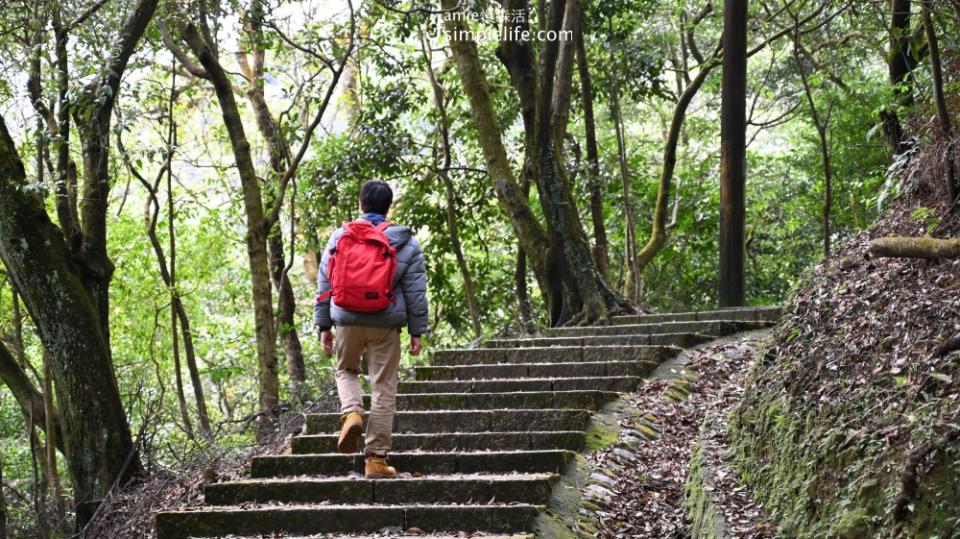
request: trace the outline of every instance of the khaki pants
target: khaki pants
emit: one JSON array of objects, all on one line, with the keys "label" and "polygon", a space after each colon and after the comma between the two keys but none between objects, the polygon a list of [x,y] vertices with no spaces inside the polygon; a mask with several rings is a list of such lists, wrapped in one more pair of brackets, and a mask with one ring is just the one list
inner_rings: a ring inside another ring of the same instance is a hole
[{"label": "khaki pants", "polygon": [[372,388],[371,408],[368,418],[365,443],[367,452],[385,453],[392,448],[392,438],[393,422],[396,411],[396,397],[400,356],[400,330],[396,328],[379,328],[363,326],[337,326],[335,338],[338,363],[336,375],[337,388],[341,404],[341,413],[356,412],[363,414],[364,410],[359,376],[361,372],[361,354],[365,354]]}]

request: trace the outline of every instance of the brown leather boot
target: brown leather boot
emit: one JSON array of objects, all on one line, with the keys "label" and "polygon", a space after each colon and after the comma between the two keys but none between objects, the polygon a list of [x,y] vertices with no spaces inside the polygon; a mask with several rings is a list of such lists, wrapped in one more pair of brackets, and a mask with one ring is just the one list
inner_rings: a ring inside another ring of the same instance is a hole
[{"label": "brown leather boot", "polygon": [[363,434],[364,427],[363,424],[363,417],[360,413],[354,412],[350,412],[341,417],[342,426],[336,450],[340,453],[354,453],[358,451],[360,446],[360,440]]},{"label": "brown leather boot", "polygon": [[394,478],[398,475],[396,469],[388,464],[386,457],[367,457],[365,463],[365,477],[368,479],[387,479]]}]

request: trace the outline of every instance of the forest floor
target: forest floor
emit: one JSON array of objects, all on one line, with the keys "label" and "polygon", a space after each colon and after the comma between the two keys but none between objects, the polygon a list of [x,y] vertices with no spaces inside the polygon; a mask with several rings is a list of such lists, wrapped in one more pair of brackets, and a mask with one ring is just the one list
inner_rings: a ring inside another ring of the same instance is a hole
[{"label": "forest floor", "polygon": [[[686,487],[691,471],[691,462],[701,437],[701,429],[708,412],[723,418],[739,402],[746,377],[752,365],[758,342],[767,331],[714,344],[688,352],[682,363],[676,365],[662,378],[649,380],[627,398],[640,415],[621,421],[621,439],[631,450],[625,451],[622,443],[589,456],[592,467],[611,478],[607,485],[589,485],[583,494],[597,507],[594,516],[600,538],[689,538],[690,524]],[[710,466],[717,481],[713,495],[714,509],[723,516],[732,537],[757,538],[775,537],[775,527],[767,521],[760,506],[753,502],[750,489],[741,484],[726,458],[726,439],[723,432],[711,439],[712,448]]]}]

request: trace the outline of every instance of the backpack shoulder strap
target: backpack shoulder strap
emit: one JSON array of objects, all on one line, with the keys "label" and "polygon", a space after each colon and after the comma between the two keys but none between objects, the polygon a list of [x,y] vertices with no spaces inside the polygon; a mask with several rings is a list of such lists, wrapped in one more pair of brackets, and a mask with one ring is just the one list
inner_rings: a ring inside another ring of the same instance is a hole
[{"label": "backpack shoulder strap", "polygon": [[379,232],[384,233],[385,231],[388,227],[393,225],[394,224],[388,221],[384,221],[375,227],[375,229]]}]

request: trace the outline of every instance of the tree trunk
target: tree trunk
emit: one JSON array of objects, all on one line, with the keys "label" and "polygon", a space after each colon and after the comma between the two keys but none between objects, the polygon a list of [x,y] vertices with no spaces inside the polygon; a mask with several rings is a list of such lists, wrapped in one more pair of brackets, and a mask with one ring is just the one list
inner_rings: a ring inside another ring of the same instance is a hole
[{"label": "tree trunk", "polygon": [[449,119],[447,113],[444,88],[436,77],[432,66],[433,58],[429,42],[425,34],[421,31],[420,37],[428,78],[431,84],[435,104],[438,114],[438,121],[437,126],[440,136],[442,160],[439,173],[445,188],[446,208],[448,229],[452,246],[464,284],[464,290],[471,316],[471,322],[475,337],[480,338],[483,334],[480,319],[480,314],[472,277],[461,245],[457,215],[455,192],[455,187],[449,175],[449,171],[452,164],[452,152],[449,134]]},{"label": "tree trunk", "polygon": [[724,5],[723,54],[721,120],[721,166],[719,242],[719,306],[724,307],[743,306],[745,299],[745,279],[744,270],[745,248],[744,240],[745,234],[746,111],[747,43],[747,0],[725,0]]},{"label": "tree trunk", "polygon": [[[829,123],[829,111],[826,117],[822,116],[817,108],[807,74],[802,62],[798,45],[794,49],[794,55],[803,86],[804,92],[818,136],[824,174],[824,193],[822,225],[824,259],[829,259],[831,252],[831,218],[832,196],[832,177],[831,154],[827,132]],[[795,36],[795,43],[799,43],[799,28],[797,28]]]},{"label": "tree trunk", "polygon": [[[262,28],[262,3],[258,0],[252,0],[244,28],[252,47],[250,54],[238,53],[238,61],[247,80],[247,88],[245,94],[253,109],[258,129],[268,144],[271,170],[276,187],[272,187],[267,197],[268,201],[267,207],[273,207],[280,181],[286,175],[292,159],[289,145],[279,125],[268,106],[263,89],[264,51]],[[296,327],[296,301],[287,270],[282,231],[278,222],[273,224],[268,234],[268,246],[270,257],[272,282],[278,295],[278,313],[277,318],[278,332],[283,345],[292,396],[299,401],[306,400],[306,367],[302,347]],[[296,240],[292,236],[289,240],[292,244]]]},{"label": "tree trunk", "polygon": [[[549,244],[543,228],[533,213],[512,171],[503,143],[477,50],[468,27],[462,18],[450,16],[445,22],[450,38],[451,45],[465,93],[469,99],[478,131],[480,145],[486,161],[486,168],[501,206],[509,218],[519,241],[545,294],[548,288],[546,281],[546,256]],[[443,9],[459,12],[458,0],[442,0]]]},{"label": "tree trunk", "polygon": [[912,73],[917,64],[911,45],[911,0],[890,0],[891,26],[889,35],[890,45],[888,64],[889,78],[900,105],[906,107],[911,107],[913,103],[913,77]]},{"label": "tree trunk", "polygon": [[59,415],[53,403],[53,382],[49,354],[45,351],[43,355],[43,384],[44,428],[46,435],[45,449],[46,469],[49,475],[48,482],[53,489],[58,517],[62,520],[68,509],[68,498],[64,491],[57,464],[57,451],[58,447],[63,453],[63,435],[59,421]]},{"label": "tree trunk", "polygon": [[576,41],[578,72],[580,78],[585,128],[588,179],[590,187],[590,199],[591,215],[594,234],[594,260],[598,270],[609,283],[610,273],[608,251],[608,243],[605,225],[603,198],[604,193],[602,180],[600,176],[599,155],[594,112],[594,95],[583,35],[583,27],[582,22],[577,25],[574,37]]},{"label": "tree trunk", "polygon": [[[166,280],[171,302],[170,306],[171,338],[178,401],[184,426],[188,439],[194,439],[192,423],[187,405],[183,384],[178,333],[178,314],[179,294],[177,290],[176,261],[176,246],[174,196],[172,184],[172,165],[173,149],[176,144],[176,126],[173,110],[176,97],[176,74],[171,75],[171,85],[168,115],[168,120],[166,172],[169,264],[169,274]],[[195,359],[190,370],[195,392],[198,389],[199,376],[193,377],[196,368]],[[158,249],[160,241],[155,241],[155,248],[158,258],[162,258],[162,249]],[[150,222],[152,234],[155,238],[155,218]],[[203,403],[202,392],[197,400],[198,409]],[[205,435],[209,437],[209,424],[205,430]]]},{"label": "tree trunk", "polygon": [[[952,145],[951,141],[952,131],[952,122],[944,94],[944,86],[939,44],[928,3],[922,3],[922,11],[923,23],[927,39],[931,68],[935,104],[942,137],[949,149]],[[952,207],[960,197],[960,179],[952,150],[945,153],[945,163],[947,171],[946,178],[948,197],[948,206]]]},{"label": "tree trunk", "polygon": [[[108,341],[102,331],[102,323],[96,307],[81,278],[81,274],[60,229],[50,221],[41,199],[27,190],[24,169],[4,123],[0,119],[0,217],[0,254],[9,271],[13,283],[22,296],[50,357],[62,415],[63,441],[78,503],[102,499],[116,479],[122,483],[141,474],[142,468],[134,447],[111,361]],[[81,526],[90,514],[77,514]]]},{"label": "tree trunk", "polygon": [[[552,113],[551,123],[553,131],[552,136],[554,141],[558,146],[560,154],[563,154],[563,145],[567,132],[572,93],[572,79],[578,43],[574,40],[560,40],[558,56],[556,62],[556,74],[551,107]],[[581,10],[579,6],[579,0],[566,0],[562,24],[562,31],[575,34],[579,31]]]},{"label": "tree trunk", "polygon": [[262,441],[267,439],[272,433],[279,404],[279,382],[276,352],[276,338],[274,322],[269,258],[266,245],[267,235],[265,215],[259,182],[251,155],[250,145],[246,136],[230,79],[219,62],[212,46],[191,22],[181,26],[182,36],[209,75],[219,102],[224,123],[230,139],[243,191],[247,230],[246,235],[249,265],[251,274],[258,366],[258,387],[260,415],[257,421],[257,438]]},{"label": "tree trunk", "polygon": [[[610,309],[620,307],[620,302],[606,286],[595,266],[577,210],[577,206],[565,175],[563,164],[553,139],[552,119],[553,85],[559,51],[559,41],[553,40],[542,44],[540,53],[537,105],[535,177],[538,184],[541,204],[547,224],[553,258],[557,261],[557,275],[565,285],[561,288],[555,286],[555,298],[558,291],[562,291],[561,305],[551,304],[551,323],[555,325],[564,324],[575,317],[584,322],[590,322],[608,319]],[[554,0],[549,7],[550,29],[559,32],[562,27],[565,2]]]},{"label": "tree trunk", "polygon": [[[887,59],[889,79],[897,104],[901,107],[908,108],[913,106],[913,71],[918,63],[911,46],[911,0],[890,0],[891,25],[889,32],[889,50]],[[900,154],[907,149],[903,130],[896,107],[880,110],[880,117],[885,138],[891,146],[894,155]]]},{"label": "tree trunk", "polygon": [[626,296],[637,302],[640,289],[640,270],[638,266],[636,231],[631,200],[631,191],[629,171],[626,152],[626,147],[619,94],[618,83],[614,81],[612,90],[611,103],[611,115],[614,122],[614,130],[616,135],[618,150],[618,159],[625,218],[625,235],[623,291]]},{"label": "tree trunk", "polygon": [[679,98],[675,108],[663,150],[663,163],[660,175],[654,213],[651,235],[648,241],[638,254],[637,271],[642,272],[666,243],[667,219],[669,212],[670,191],[677,158],[677,149],[687,109],[709,74],[720,63],[714,58],[710,58],[701,67],[697,75]]},{"label": "tree trunk", "polygon": [[[519,97],[526,135],[526,164],[536,180],[547,225],[546,233],[534,216],[511,171],[491,103],[474,41],[455,0],[442,0],[443,8],[457,13],[444,18],[464,88],[477,122],[480,142],[498,197],[510,217],[525,254],[529,257],[551,313],[551,325],[565,324],[573,319],[589,322],[606,318],[610,309],[633,309],[624,299],[609,289],[596,269],[552,135],[551,123],[554,81],[559,45],[555,40],[543,43],[539,64],[535,69],[531,43],[507,38],[501,40],[498,55],[507,68]],[[558,0],[550,6],[549,29],[560,31],[565,3]],[[512,12],[517,10],[530,14],[527,0],[507,0],[503,9]],[[526,17],[520,17],[506,32],[528,29]]]}]

